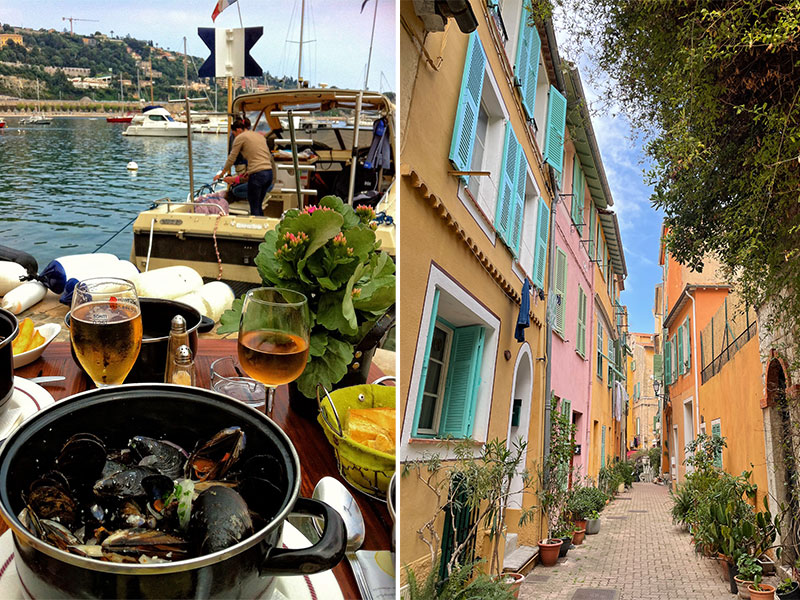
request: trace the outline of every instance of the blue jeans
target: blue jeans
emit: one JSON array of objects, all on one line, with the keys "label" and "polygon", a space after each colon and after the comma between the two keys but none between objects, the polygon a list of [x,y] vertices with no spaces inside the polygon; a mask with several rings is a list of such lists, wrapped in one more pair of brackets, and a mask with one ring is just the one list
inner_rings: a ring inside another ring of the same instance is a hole
[{"label": "blue jeans", "polygon": [[262,201],[266,194],[272,188],[273,176],[272,170],[266,170],[250,174],[247,183],[247,196],[250,208],[251,215],[258,216],[263,216]]}]

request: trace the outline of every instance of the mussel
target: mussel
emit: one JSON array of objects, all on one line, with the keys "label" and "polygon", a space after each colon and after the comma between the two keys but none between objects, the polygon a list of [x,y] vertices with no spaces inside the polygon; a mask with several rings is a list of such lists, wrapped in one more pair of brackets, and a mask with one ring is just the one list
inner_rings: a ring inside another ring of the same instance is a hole
[{"label": "mussel", "polygon": [[100,479],[96,481],[93,487],[94,494],[99,497],[120,498],[118,499],[129,498],[142,497],[146,495],[146,491],[143,485],[143,481],[146,477],[158,474],[156,470],[149,467],[134,466]]},{"label": "mussel", "polygon": [[156,556],[173,560],[179,560],[186,557],[188,553],[188,542],[181,538],[158,530],[133,528],[116,531],[103,540],[101,545],[104,553],[139,556],[141,555]]},{"label": "mussel", "polygon": [[237,461],[245,447],[245,432],[239,427],[229,427],[220,431],[209,440],[196,448],[189,458],[186,464],[185,476],[203,481],[217,479],[221,479]]},{"label": "mussel", "polygon": [[57,469],[66,476],[73,488],[78,488],[87,486],[94,482],[101,474],[107,459],[106,445],[95,435],[88,433],[81,433],[72,436],[64,444],[56,461]]},{"label": "mussel", "polygon": [[180,477],[183,473],[187,455],[177,446],[167,442],[144,436],[134,436],[130,442],[130,446],[140,459],[139,465],[153,468],[172,479]]},{"label": "mussel", "polygon": [[191,520],[189,527],[190,536],[197,542],[202,553],[210,553],[222,550],[231,546],[246,538],[253,533],[253,525],[247,505],[239,493],[229,487],[221,486],[212,486],[201,493],[193,502]]}]

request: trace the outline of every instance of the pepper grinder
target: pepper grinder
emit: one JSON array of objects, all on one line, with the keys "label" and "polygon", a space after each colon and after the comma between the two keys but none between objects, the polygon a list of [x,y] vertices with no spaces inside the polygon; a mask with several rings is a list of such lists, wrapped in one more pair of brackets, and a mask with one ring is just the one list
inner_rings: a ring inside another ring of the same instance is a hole
[{"label": "pepper grinder", "polygon": [[180,345],[176,351],[172,361],[172,371],[169,383],[188,386],[194,386],[196,378],[195,375],[195,366],[191,350],[187,345]]},{"label": "pepper grinder", "polygon": [[177,349],[182,345],[189,346],[189,337],[187,331],[185,318],[180,315],[176,315],[172,318],[167,350],[164,379],[166,383],[172,383],[172,374],[173,362],[176,356]]}]

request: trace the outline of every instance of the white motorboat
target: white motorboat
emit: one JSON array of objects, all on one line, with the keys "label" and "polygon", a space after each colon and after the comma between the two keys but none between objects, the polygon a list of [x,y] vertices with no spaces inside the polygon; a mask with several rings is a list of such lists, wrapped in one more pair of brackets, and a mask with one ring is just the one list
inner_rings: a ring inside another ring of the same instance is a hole
[{"label": "white motorboat", "polygon": [[188,134],[188,129],[186,124],[175,121],[167,110],[161,107],[153,107],[146,111],[141,115],[135,116],[128,127],[122,135],[133,136],[172,137],[186,137]]}]

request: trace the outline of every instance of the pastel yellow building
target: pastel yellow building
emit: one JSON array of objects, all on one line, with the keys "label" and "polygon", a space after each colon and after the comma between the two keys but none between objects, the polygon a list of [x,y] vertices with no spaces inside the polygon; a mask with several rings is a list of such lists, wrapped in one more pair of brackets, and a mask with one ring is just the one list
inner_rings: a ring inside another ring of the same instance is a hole
[{"label": "pastel yellow building", "polygon": [[10,42],[13,42],[18,45],[24,46],[23,39],[22,35],[18,34],[12,34],[7,33],[3,34],[0,34],[0,48],[2,48]]}]

